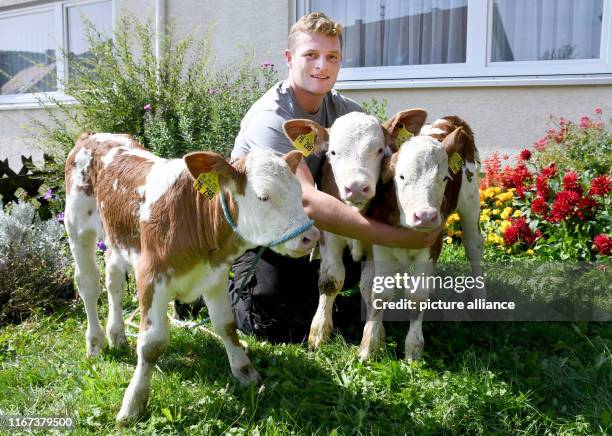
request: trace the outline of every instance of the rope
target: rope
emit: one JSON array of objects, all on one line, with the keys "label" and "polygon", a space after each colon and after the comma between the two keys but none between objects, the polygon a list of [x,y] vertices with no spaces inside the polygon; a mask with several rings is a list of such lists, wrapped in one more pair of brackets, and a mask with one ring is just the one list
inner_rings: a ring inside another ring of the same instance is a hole
[{"label": "rope", "polygon": [[[241,295],[247,283],[254,273],[255,268],[259,261],[265,249],[279,245],[289,240],[294,238],[312,227],[315,222],[311,219],[297,228],[289,232],[277,239],[272,241],[266,245],[260,246],[256,256],[245,275],[238,291],[238,295]],[[223,194],[221,192],[220,196],[220,200],[223,212],[226,220],[232,229],[243,239],[246,239],[237,231],[237,226],[230,215],[228,207]]]}]

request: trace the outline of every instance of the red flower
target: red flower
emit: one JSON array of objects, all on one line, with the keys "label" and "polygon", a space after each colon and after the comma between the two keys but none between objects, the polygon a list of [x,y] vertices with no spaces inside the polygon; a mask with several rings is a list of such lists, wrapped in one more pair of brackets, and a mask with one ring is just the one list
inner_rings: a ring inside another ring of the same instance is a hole
[{"label": "red flower", "polygon": [[519,230],[516,226],[512,225],[505,230],[503,234],[504,243],[507,245],[511,245],[517,242],[519,238]]},{"label": "red flower", "polygon": [[580,118],[580,122],[579,127],[584,129],[590,127],[591,123],[590,117],[584,116]]},{"label": "red flower", "polygon": [[552,206],[550,217],[550,222],[560,222],[565,220],[572,215],[577,204],[580,198],[579,194],[574,191],[562,191],[557,194]]},{"label": "red flower", "polygon": [[595,109],[595,113],[598,114],[602,114],[602,109],[600,107],[596,107]]},{"label": "red flower", "polygon": [[542,168],[540,174],[548,178],[553,177],[556,175],[556,167],[554,163],[551,163],[548,167]]},{"label": "red flower", "polygon": [[531,210],[535,213],[541,216],[546,216],[547,214],[548,209],[546,201],[543,197],[537,197],[531,204]]},{"label": "red flower", "polygon": [[525,149],[521,151],[520,156],[520,160],[527,161],[532,157],[532,153],[530,150],[526,149]]},{"label": "red flower", "polygon": [[593,243],[597,251],[602,255],[609,255],[612,250],[612,237],[605,234],[597,234],[593,239]]},{"label": "red flower", "polygon": [[548,184],[548,177],[544,174],[539,174],[536,179],[536,191],[537,195],[543,199],[547,198],[550,191]]},{"label": "red flower", "polygon": [[577,206],[576,215],[580,220],[584,220],[588,216],[594,215],[597,203],[594,199],[586,197],[582,197],[579,201]]},{"label": "red flower", "polygon": [[501,164],[498,152],[494,152],[491,156],[491,158],[484,161],[485,167],[485,177],[482,183],[482,188],[485,189],[492,186],[497,186],[501,184],[500,174]]},{"label": "red flower", "polygon": [[543,151],[545,148],[547,144],[547,139],[548,138],[544,137],[540,139],[533,144],[535,149],[539,151]]},{"label": "red flower", "polygon": [[575,191],[581,194],[582,192],[582,188],[578,182],[578,174],[573,171],[569,171],[564,175],[563,180],[563,184],[564,190],[571,191]]},{"label": "red flower", "polygon": [[589,194],[593,196],[598,196],[602,197],[609,193],[612,187],[612,178],[605,175],[603,175],[594,178],[591,182],[590,191],[589,189]]},{"label": "red flower", "polygon": [[515,188],[517,194],[520,198],[524,198],[525,185],[524,185],[527,178],[531,177],[531,174],[527,168],[522,162],[513,168],[511,167],[505,167],[503,171],[502,178],[502,183],[504,187],[508,189]]},{"label": "red flower", "polygon": [[530,229],[525,217],[521,217],[512,220],[512,225],[506,229],[503,235],[504,241],[506,245],[511,245],[522,240],[530,247],[536,240],[542,236],[542,231],[537,230],[534,234]]}]

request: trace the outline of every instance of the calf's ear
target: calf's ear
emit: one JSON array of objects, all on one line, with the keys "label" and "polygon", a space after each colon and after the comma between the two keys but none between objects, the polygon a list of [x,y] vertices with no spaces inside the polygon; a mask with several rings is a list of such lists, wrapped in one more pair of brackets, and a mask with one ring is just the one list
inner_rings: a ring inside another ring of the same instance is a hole
[{"label": "calf's ear", "polygon": [[283,158],[286,161],[290,168],[293,173],[295,174],[298,166],[303,156],[301,152],[297,150],[293,150],[284,155]]},{"label": "calf's ear", "polygon": [[329,134],[328,129],[313,121],[306,119],[294,119],[285,122],[283,125],[283,130],[285,134],[290,140],[292,143],[301,135],[309,134],[310,132],[314,131],[315,135],[314,148],[313,153],[319,155],[328,150]]},{"label": "calf's ear", "polygon": [[397,150],[401,144],[397,144],[397,140],[401,130],[405,129],[414,136],[418,135],[421,129],[424,124],[428,114],[424,109],[415,108],[398,112],[381,125],[384,133],[387,144],[390,146],[393,152],[397,151]]},{"label": "calf's ear", "polygon": [[397,151],[390,156],[383,158],[381,165],[381,181],[385,184],[389,182],[393,177],[395,173],[395,170],[399,154]]},{"label": "calf's ear", "polygon": [[222,156],[212,152],[191,152],[183,157],[192,178],[195,179],[202,173],[214,172],[230,179],[235,179],[238,175],[236,169],[229,164]]},{"label": "calf's ear", "polygon": [[462,151],[466,142],[471,140],[462,127],[457,127],[455,130],[445,137],[443,141],[443,145],[447,153],[450,157],[454,153]]}]

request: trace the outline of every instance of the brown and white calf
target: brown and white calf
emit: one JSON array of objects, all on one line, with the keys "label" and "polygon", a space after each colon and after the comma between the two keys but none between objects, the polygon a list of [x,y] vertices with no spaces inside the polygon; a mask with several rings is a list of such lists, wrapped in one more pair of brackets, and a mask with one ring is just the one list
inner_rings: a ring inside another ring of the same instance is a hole
[{"label": "brown and white calf", "polygon": [[[76,262],[75,279],[86,310],[88,322],[86,341],[88,355],[98,355],[106,342],[97,311],[97,302],[100,295],[100,274],[95,255],[97,239],[103,237],[108,247],[106,254],[106,285],[110,307],[106,335],[111,347],[126,344],[122,308],[126,272],[131,269],[135,273],[141,317],[137,346],[138,362],[116,420],[122,422],[138,417],[145,409],[150,389],[150,381],[155,362],[165,349],[169,339],[167,315],[168,303],[175,299],[189,303],[203,294],[215,332],[223,339],[233,375],[242,383],[260,382],[261,377],[253,367],[237,337],[235,323],[227,292],[227,278],[232,261],[247,249],[266,244],[309,222],[302,206],[301,188],[294,174],[302,155],[297,150],[281,158],[265,151],[255,151],[231,165],[214,152],[192,152],[182,159],[166,160],[152,154],[127,135],[98,133],[82,135],[69,155],[66,164],[66,200],[65,221],[72,253]],[[319,238],[318,230],[313,227],[298,236],[273,248],[278,253],[301,257],[308,253]],[[209,171],[219,175],[220,193],[210,201],[193,188],[194,178]],[[238,229],[234,232],[224,217],[220,200],[221,195],[225,198],[231,216]]]},{"label": "brown and white calf", "polygon": [[[358,112],[353,112],[339,117],[328,130],[313,121],[300,119],[287,121],[284,125],[284,131],[292,142],[300,135],[311,131],[315,131],[315,148],[319,153],[325,152],[327,158],[323,164],[320,189],[364,214],[376,192],[376,188],[380,175],[381,161],[397,149],[393,146],[401,129],[405,129],[413,135],[417,135],[428,114],[422,108],[401,111],[382,124],[373,116]],[[336,296],[342,289],[345,277],[345,268],[343,262],[343,255],[345,248],[349,248],[354,261],[359,261],[370,249],[360,241],[324,231],[319,243],[321,261],[318,286],[320,295],[318,307],[312,322],[308,340],[310,348],[315,348],[328,339],[333,328],[332,311]],[[386,144],[392,144],[391,150]]]},{"label": "brown and white calf", "polygon": [[[449,116],[440,119],[429,125],[423,126],[420,135],[412,138],[401,146],[400,150],[383,163],[378,193],[370,206],[368,216],[386,223],[424,231],[436,228],[456,209],[462,218],[463,242],[475,276],[482,275],[481,265],[483,250],[483,238],[478,227],[480,207],[478,186],[479,160],[471,128],[459,117]],[[362,295],[367,305],[367,317],[360,348],[360,359],[365,360],[384,343],[383,311],[373,306],[372,281],[374,276],[393,276],[397,273],[407,272],[410,265],[414,265],[413,276],[431,276],[441,251],[442,234],[433,246],[427,249],[414,250],[372,246],[373,260],[362,274]],[[416,311],[411,314],[410,328],[405,340],[405,356],[407,360],[418,359],[423,351],[424,341],[422,330],[423,312]],[[403,297],[416,302],[427,301],[430,290],[425,285],[415,290],[405,291]],[[449,160],[456,152],[464,163],[455,174],[449,168]],[[471,295],[480,298],[487,296],[484,288]]]}]

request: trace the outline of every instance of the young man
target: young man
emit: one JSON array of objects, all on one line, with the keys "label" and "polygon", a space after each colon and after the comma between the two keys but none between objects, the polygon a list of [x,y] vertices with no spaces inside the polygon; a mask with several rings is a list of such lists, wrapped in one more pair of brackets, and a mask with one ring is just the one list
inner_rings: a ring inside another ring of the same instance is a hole
[{"label": "young man", "polygon": [[[283,122],[297,118],[310,119],[329,128],[337,118],[352,111],[363,111],[358,104],[332,90],[340,69],[342,45],[342,27],[321,13],[312,13],[301,18],[290,30],[285,56],[288,67],[288,78],[274,86],[252,106],[244,118],[231,155],[233,160],[256,148],[265,147],[280,155],[295,149],[282,130]],[[318,262],[310,262],[306,259],[289,259],[266,250],[240,296],[239,291],[251,262],[255,256],[254,252],[247,253],[233,265],[234,276],[229,285],[230,295],[239,328],[246,332],[275,341],[302,341],[307,336],[311,320],[317,305]],[[312,155],[301,162],[296,174],[302,185],[304,209],[320,229],[372,243],[394,247],[421,248],[433,244],[440,230],[427,234],[394,227],[366,218],[353,209],[334,198],[316,189],[315,182],[319,174],[322,158]],[[347,265],[346,289],[359,281],[360,265]]]}]

